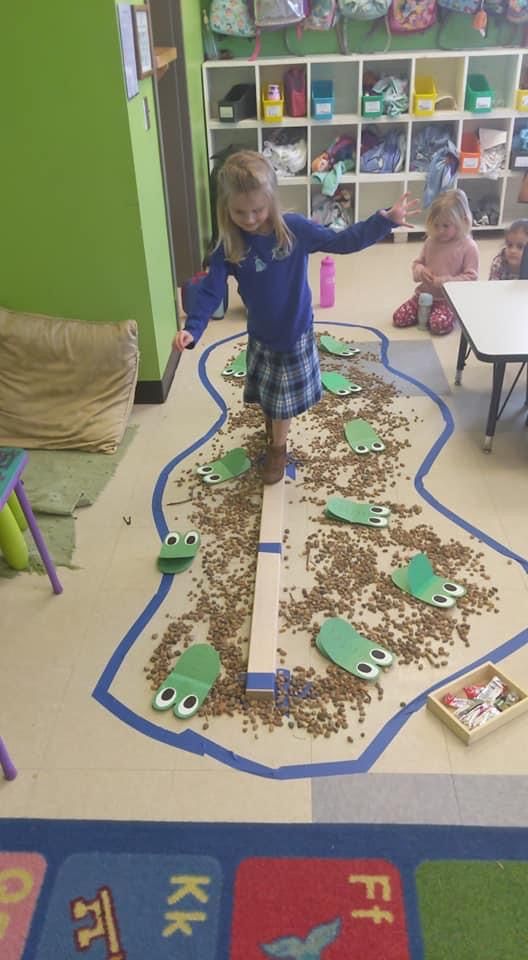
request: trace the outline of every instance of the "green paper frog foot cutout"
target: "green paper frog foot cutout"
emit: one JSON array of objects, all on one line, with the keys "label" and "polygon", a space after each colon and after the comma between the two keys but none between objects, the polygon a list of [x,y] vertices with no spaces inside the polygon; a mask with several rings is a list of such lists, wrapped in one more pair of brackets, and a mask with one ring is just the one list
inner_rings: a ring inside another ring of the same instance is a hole
[{"label": "green paper frog foot cutout", "polygon": [[379,676],[380,668],[392,665],[394,658],[392,653],[386,649],[370,641],[359,633],[346,621],[337,617],[326,620],[323,624],[316,638],[316,646],[322,654],[331,660],[338,666],[357,677],[370,681],[374,680]]},{"label": "green paper frog foot cutout", "polygon": [[222,376],[226,377],[245,378],[247,369],[246,364],[246,357],[247,351],[243,349],[231,363],[226,366],[222,372]]},{"label": "green paper frog foot cutout", "polygon": [[371,452],[380,452],[385,450],[385,446],[374,430],[368,422],[362,419],[357,419],[349,421],[345,425],[345,436],[350,446],[355,453],[361,455],[365,455]]},{"label": "green paper frog foot cutout", "polygon": [[208,484],[213,485],[235,478],[250,469],[251,463],[244,449],[240,448],[236,448],[226,454],[218,460],[211,463],[198,467],[196,471],[203,481]]},{"label": "green paper frog foot cutout", "polygon": [[358,393],[363,389],[358,385],[350,381],[339,373],[333,372],[321,372],[321,378],[322,384],[326,390],[338,396],[347,396],[353,393]]},{"label": "green paper frog foot cutout", "polygon": [[453,607],[458,599],[466,594],[466,587],[434,574],[432,566],[426,554],[420,553],[413,557],[407,566],[395,569],[391,575],[394,584],[404,591],[417,599],[435,607],[447,609]]},{"label": "green paper frog foot cutout", "polygon": [[326,352],[343,357],[351,357],[360,353],[359,348],[352,347],[348,344],[344,343],[329,335],[320,335],[320,345]]},{"label": "green paper frog foot cutout", "polygon": [[165,537],[157,561],[158,567],[163,573],[174,574],[181,573],[191,565],[201,545],[201,538],[198,531],[193,530],[184,534],[174,531],[168,532]]},{"label": "green paper frog foot cutout", "polygon": [[156,711],[165,711],[172,708],[175,716],[181,719],[187,719],[193,716],[202,705],[219,675],[221,666],[220,658],[216,650],[210,644],[197,644],[187,649],[178,659],[177,665],[166,678],[153,697],[151,705]]},{"label": "green paper frog foot cutout", "polygon": [[384,506],[366,503],[361,503],[335,496],[329,498],[327,502],[325,511],[327,516],[351,523],[357,523],[374,527],[387,527],[390,516],[390,509]]}]

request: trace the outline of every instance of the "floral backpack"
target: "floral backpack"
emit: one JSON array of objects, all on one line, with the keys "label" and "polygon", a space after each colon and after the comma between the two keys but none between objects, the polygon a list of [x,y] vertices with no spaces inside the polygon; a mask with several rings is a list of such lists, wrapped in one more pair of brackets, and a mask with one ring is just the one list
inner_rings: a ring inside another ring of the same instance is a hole
[{"label": "floral backpack", "polygon": [[388,23],[391,34],[406,34],[424,31],[434,25],[437,19],[437,0],[392,0],[388,15]]},{"label": "floral backpack", "polygon": [[325,31],[334,28],[338,13],[338,8],[337,0],[311,0],[311,8],[303,27],[308,30]]},{"label": "floral backpack", "polygon": [[246,0],[211,0],[209,19],[211,29],[216,33],[236,37],[255,37],[255,24]]},{"label": "floral backpack", "polygon": [[528,22],[528,0],[508,0],[508,4],[506,12],[506,19],[511,22],[516,24],[520,24]]},{"label": "floral backpack", "polygon": [[338,9],[338,0],[311,0],[310,7],[310,12],[302,23],[298,23],[295,30],[297,43],[296,49],[291,47],[289,40],[288,33],[286,33],[286,45],[291,53],[295,55],[299,55],[299,43],[302,39],[304,31],[328,31],[334,28],[339,14]]}]

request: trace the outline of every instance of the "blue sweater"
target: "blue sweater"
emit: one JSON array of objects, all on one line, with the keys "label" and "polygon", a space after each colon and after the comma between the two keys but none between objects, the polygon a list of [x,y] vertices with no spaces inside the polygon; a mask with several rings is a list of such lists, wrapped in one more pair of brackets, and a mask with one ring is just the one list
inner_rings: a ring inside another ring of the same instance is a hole
[{"label": "blue sweater", "polygon": [[288,352],[310,326],[313,318],[311,293],[307,278],[308,255],[317,251],[328,253],[345,254],[361,250],[375,243],[390,233],[393,223],[380,212],[339,232],[317,224],[298,214],[286,214],[284,219],[295,239],[291,253],[285,257],[276,249],[276,234],[258,235],[242,232],[247,250],[245,258],[237,265],[226,261],[222,244],[217,248],[211,257],[208,274],[201,283],[185,327],[192,335],[196,344],[204,331],[210,318],[223,299],[227,277],[231,274],[236,279],[240,296],[248,311],[248,334],[272,350],[279,352]]}]

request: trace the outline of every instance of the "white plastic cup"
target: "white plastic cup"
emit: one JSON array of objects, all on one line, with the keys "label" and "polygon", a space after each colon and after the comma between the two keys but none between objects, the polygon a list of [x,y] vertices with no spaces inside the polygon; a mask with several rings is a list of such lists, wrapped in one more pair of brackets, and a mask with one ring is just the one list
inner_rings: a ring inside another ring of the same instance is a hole
[{"label": "white plastic cup", "polygon": [[432,294],[424,292],[424,293],[419,294],[418,303],[418,312],[417,314],[418,328],[422,330],[428,330],[428,324],[433,302]]}]

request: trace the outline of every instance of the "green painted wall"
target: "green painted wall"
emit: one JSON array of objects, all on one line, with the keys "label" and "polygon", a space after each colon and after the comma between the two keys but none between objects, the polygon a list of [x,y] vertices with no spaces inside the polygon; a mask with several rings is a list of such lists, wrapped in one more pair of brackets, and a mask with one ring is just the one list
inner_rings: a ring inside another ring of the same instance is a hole
[{"label": "green painted wall", "polygon": [[[176,323],[151,79],[140,82],[140,95],[128,102],[125,95],[115,0],[27,0],[2,6],[0,60],[6,81],[2,85],[2,147],[0,151],[0,303],[8,308],[90,320],[120,320],[134,317],[140,327],[141,380],[159,380],[165,368]],[[148,97],[154,127],[145,131],[142,97]]]}]

